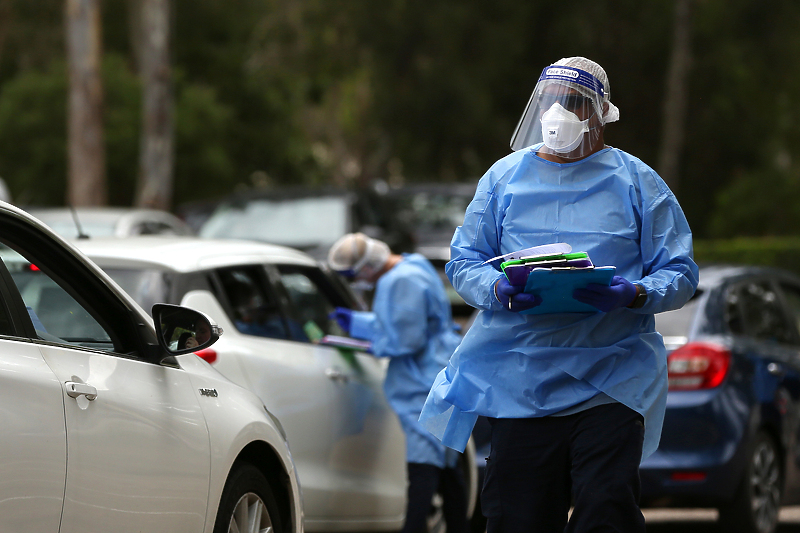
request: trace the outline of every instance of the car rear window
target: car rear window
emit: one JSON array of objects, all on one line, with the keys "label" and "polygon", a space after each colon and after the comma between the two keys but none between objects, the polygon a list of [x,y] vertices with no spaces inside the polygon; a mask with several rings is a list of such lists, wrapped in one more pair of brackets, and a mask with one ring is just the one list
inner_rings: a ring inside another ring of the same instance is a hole
[{"label": "car rear window", "polygon": [[656,329],[664,338],[665,344],[669,347],[684,344],[687,340],[693,319],[698,306],[699,296],[702,291],[698,290],[690,300],[680,309],[663,312],[655,315],[655,321]]}]

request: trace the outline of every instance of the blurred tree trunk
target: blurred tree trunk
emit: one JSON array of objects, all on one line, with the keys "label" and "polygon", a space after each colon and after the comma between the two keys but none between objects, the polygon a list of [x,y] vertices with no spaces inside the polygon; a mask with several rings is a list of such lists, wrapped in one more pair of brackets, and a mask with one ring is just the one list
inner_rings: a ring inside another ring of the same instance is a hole
[{"label": "blurred tree trunk", "polygon": [[136,52],[143,89],[142,126],[140,144],[140,153],[136,205],[167,210],[171,208],[173,189],[173,105],[169,54],[170,26],[170,0],[139,0],[132,3],[132,20],[134,24],[138,21],[138,33],[134,27],[132,38]]},{"label": "blurred tree trunk", "polygon": [[9,32],[9,28],[12,21],[12,13],[11,0],[0,0],[0,60],[2,58],[5,45]]},{"label": "blurred tree trunk", "polygon": [[69,77],[68,130],[68,170],[67,201],[69,205],[78,206],[106,205],[107,193],[103,123],[103,90],[100,73],[100,64],[102,51],[101,24],[99,0],[65,0],[65,27]]},{"label": "blurred tree trunk", "polygon": [[691,46],[691,9],[692,0],[676,0],[672,50],[666,84],[665,98],[663,110],[663,126],[657,171],[674,193],[678,191],[680,183],[680,164],[684,141],[688,89],[687,80],[692,61]]}]

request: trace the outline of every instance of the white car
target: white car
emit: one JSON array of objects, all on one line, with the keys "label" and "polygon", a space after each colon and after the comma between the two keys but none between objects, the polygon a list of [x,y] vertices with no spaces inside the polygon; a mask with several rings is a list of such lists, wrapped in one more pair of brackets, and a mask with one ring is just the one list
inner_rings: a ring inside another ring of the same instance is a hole
[{"label": "white car", "polygon": [[301,495],[295,470],[282,427],[254,394],[232,383],[188,350],[169,348],[173,335],[184,331],[194,335],[201,348],[211,346],[220,331],[203,313],[175,306],[156,307],[153,312],[159,331],[150,317],[104,273],[76,249],[25,212],[0,201],[0,398],[4,407],[0,419],[4,437],[0,451],[0,532],[168,532],[205,533],[272,531],[291,533],[303,532]]},{"label": "white car", "polygon": [[[145,308],[160,300],[195,309],[212,316],[226,332],[213,348],[197,352],[227,378],[255,392],[284,427],[303,491],[305,526],[307,531],[398,531],[403,525],[407,495],[405,441],[398,419],[386,401],[382,388],[386,363],[364,352],[325,344],[328,338],[344,334],[329,316],[335,306],[356,307],[360,306],[340,277],[328,271],[307,254],[290,248],[255,242],[191,238],[141,237],[134,239],[89,239],[75,243]],[[472,503],[476,498],[477,475],[472,454],[463,461]]]}]

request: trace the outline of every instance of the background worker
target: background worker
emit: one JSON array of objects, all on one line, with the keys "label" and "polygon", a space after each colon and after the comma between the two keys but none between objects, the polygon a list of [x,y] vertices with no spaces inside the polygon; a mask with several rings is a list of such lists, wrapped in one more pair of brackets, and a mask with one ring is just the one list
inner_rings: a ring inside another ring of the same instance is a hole
[{"label": "background worker", "polygon": [[[657,448],[663,420],[667,388],[666,355],[662,337],[655,331],[653,314],[681,307],[694,294],[698,281],[698,269],[693,260],[691,232],[677,200],[661,178],[638,158],[604,144],[604,126],[620,117],[611,101],[607,74],[597,63],[581,57],[565,58],[544,69],[512,139],[513,153],[497,161],[480,180],[462,226],[455,231],[446,272],[460,296],[481,311],[445,370],[438,375],[419,420],[449,446],[462,450],[478,415],[488,416],[492,429],[491,448],[481,500],[489,532],[577,532],[591,531],[644,532],[644,519],[639,507],[639,461]],[[592,285],[574,292],[573,297],[598,309],[588,313],[520,314],[541,304],[542,299],[508,283],[491,258],[519,250],[559,242],[588,253],[595,265],[616,265],[616,272],[610,286]],[[571,499],[575,508],[568,521]]]},{"label": "background worker", "polygon": [[384,388],[388,401],[399,418],[406,437],[408,480],[408,504],[403,533],[421,533],[427,531],[427,517],[433,496],[438,488],[443,498],[443,510],[448,533],[465,533],[467,529],[465,482],[457,467],[458,453],[448,449],[419,424],[418,419],[425,399],[436,376],[444,366],[460,341],[460,336],[455,333],[449,303],[443,284],[429,261],[419,254],[393,254],[385,243],[360,233],[344,235],[329,251],[328,262],[333,269],[349,278],[376,284],[371,312],[354,311],[344,308],[337,308],[334,315],[340,326],[353,337],[371,341],[373,355],[390,358]]}]

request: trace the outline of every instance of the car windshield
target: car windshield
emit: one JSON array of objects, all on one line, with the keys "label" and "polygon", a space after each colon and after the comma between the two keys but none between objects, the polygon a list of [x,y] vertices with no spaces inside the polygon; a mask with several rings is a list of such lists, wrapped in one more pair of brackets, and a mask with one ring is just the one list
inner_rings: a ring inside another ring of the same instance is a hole
[{"label": "car windshield", "polygon": [[281,200],[255,199],[242,204],[225,205],[220,207],[201,228],[200,235],[204,237],[249,239],[301,248],[330,244],[348,232],[348,204],[345,197],[313,197]]},{"label": "car windshield", "polygon": [[168,301],[169,291],[169,284],[167,274],[157,269],[143,269],[103,268],[106,273],[147,312],[151,313],[153,304]]},{"label": "car windshield", "polygon": [[697,309],[701,290],[697,290],[692,298],[682,308],[655,314],[655,323],[656,329],[662,336],[668,350],[671,350],[687,342],[692,322]]}]

